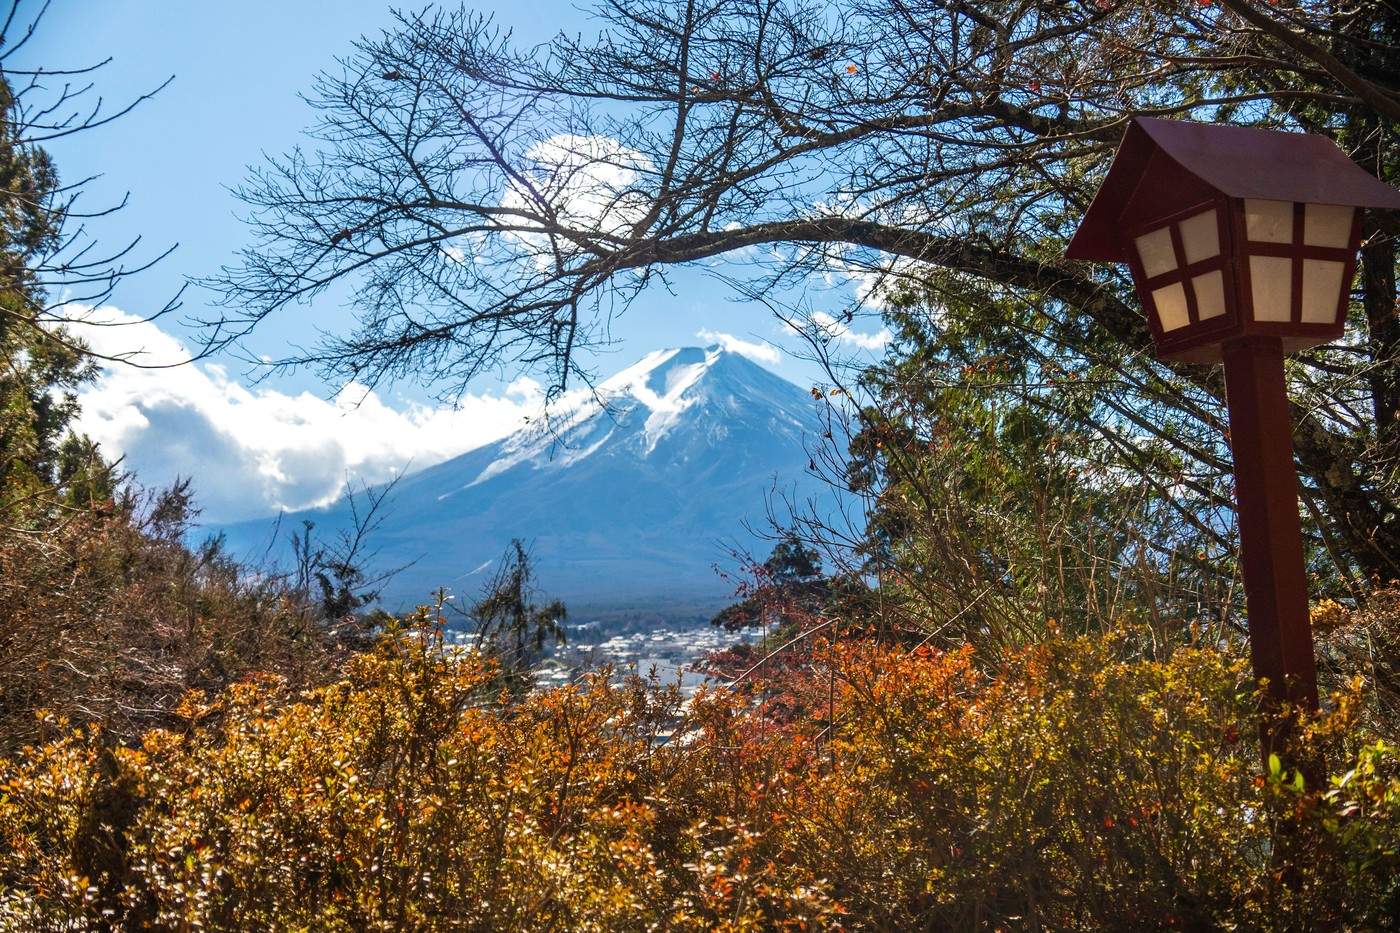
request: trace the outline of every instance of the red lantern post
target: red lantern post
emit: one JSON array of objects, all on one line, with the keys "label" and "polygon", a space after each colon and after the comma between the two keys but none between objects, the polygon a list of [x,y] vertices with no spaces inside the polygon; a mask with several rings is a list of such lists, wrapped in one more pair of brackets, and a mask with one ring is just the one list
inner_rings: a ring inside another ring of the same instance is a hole
[{"label": "red lantern post", "polygon": [[[1336,340],[1343,333],[1364,208],[1400,208],[1400,194],[1360,168],[1329,140],[1319,136],[1219,125],[1139,118],[1130,123],[1107,176],[1068,248],[1066,258],[1127,263],[1147,316],[1159,358],[1224,365],[1252,663],[1275,712],[1317,708],[1318,696],[1284,364],[1285,353]],[[1267,756],[1280,736],[1266,733],[1264,752]]]}]

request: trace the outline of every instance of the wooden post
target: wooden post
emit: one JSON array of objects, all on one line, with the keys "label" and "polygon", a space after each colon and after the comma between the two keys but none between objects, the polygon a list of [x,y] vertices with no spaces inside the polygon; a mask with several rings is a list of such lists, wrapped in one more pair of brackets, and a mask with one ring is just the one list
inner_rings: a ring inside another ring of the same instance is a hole
[{"label": "wooden post", "polygon": [[[1284,376],[1282,343],[1278,337],[1250,336],[1225,343],[1223,353],[1241,547],[1241,568],[1246,595],[1252,663],[1256,678],[1267,679],[1267,697],[1270,717],[1285,716],[1279,726],[1286,731],[1291,719],[1287,712],[1299,708],[1314,712],[1318,707],[1317,676],[1310,625],[1307,585],[1298,502],[1298,481],[1293,459],[1290,413]],[[1264,759],[1287,737],[1266,727],[1264,738]]]}]

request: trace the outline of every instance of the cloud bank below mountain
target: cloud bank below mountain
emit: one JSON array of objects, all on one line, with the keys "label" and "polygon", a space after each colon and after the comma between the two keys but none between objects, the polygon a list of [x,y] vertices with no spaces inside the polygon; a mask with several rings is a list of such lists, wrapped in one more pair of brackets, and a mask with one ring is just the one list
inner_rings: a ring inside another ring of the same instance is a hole
[{"label": "cloud bank below mountain", "polygon": [[113,307],[87,308],[69,306],[70,330],[102,356],[124,356],[134,364],[172,368],[145,368],[119,363],[106,364],[96,382],[79,393],[82,412],[77,426],[148,485],[166,484],[177,476],[193,476],[205,521],[221,523],[324,505],[342,496],[348,481],[378,484],[408,469],[430,466],[505,436],[542,410],[543,388],[530,378],[517,379],[500,394],[464,395],[456,408],[415,404],[394,405],[362,385],[350,384],[330,399],[306,391],[292,394],[268,387],[243,385],[219,364],[191,361],[189,348],[156,325]]}]

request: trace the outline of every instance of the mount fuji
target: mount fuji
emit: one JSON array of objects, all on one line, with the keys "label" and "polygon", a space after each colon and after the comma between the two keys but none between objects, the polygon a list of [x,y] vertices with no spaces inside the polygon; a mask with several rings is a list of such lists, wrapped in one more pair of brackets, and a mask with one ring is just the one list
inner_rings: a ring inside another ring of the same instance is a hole
[{"label": "mount fuji", "polygon": [[[555,407],[546,422],[404,477],[390,493],[384,520],[370,542],[383,567],[406,566],[385,587],[380,600],[390,609],[425,602],[438,586],[468,598],[478,590],[512,537],[529,544],[542,590],[569,603],[572,612],[634,612],[663,618],[709,611],[731,597],[733,586],[714,572],[735,546],[764,556],[769,546],[749,529],[765,527],[770,497],[775,491],[804,502],[834,495],[808,472],[809,449],[823,430],[810,394],[737,353],[713,346],[657,350],[598,385],[596,391]],[[350,522],[349,502],[343,500],[328,507],[283,515],[281,528],[299,528],[302,520],[313,521],[322,540]],[[267,547],[273,525],[270,519],[223,528],[233,554]]]}]

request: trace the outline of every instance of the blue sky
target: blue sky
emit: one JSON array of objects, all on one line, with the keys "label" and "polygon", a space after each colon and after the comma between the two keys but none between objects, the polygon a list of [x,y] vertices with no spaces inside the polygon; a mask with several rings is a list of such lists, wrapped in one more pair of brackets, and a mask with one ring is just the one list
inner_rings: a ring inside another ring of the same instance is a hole
[{"label": "blue sky", "polygon": [[[297,96],[357,38],[392,22],[385,0],[245,0],[235,3],[122,0],[57,0],[24,57],[28,65],[69,66],[113,59],[96,77],[103,98],[120,105],[174,75],[173,84],[129,115],[105,127],[49,146],[65,179],[101,174],[88,190],[89,207],[131,197],[127,209],[93,227],[103,242],[116,243],[140,235],[148,255],[178,242],[175,254],[123,287],[111,302],[125,314],[138,316],[162,306],[189,276],[208,275],[231,260],[248,235],[228,189],[243,177],[247,166],[297,143],[312,114]],[[373,399],[379,420],[367,423],[310,372],[260,382],[236,360],[186,373],[111,373],[84,399],[88,412],[83,426],[155,484],[179,474],[219,478],[230,489],[207,497],[215,520],[322,500],[352,475],[377,481],[405,464],[419,467],[499,435],[515,414],[502,400],[522,409],[532,404],[531,386],[508,372],[475,386],[456,418],[436,408],[421,389],[407,385],[382,388]],[[643,296],[615,325],[616,346],[593,364],[605,376],[653,348],[714,341],[697,332],[724,333],[746,341],[796,346],[766,310],[733,302],[726,288],[698,270],[673,271],[674,294],[658,287]],[[588,17],[565,3],[482,2],[474,3],[526,43],[542,42],[559,31],[589,31]],[[310,342],[317,328],[343,328],[349,315],[331,295],[311,307],[273,317],[254,333],[246,349],[275,356],[287,343]],[[176,340],[189,337],[178,320],[164,318],[160,333],[138,326],[91,336],[108,350],[163,348],[178,357]],[[290,454],[264,443],[268,418],[288,418],[292,427],[314,423],[317,442]],[[797,383],[810,383],[818,374],[801,361],[758,350],[763,362]],[[349,436],[369,430],[405,447],[366,455]],[[191,287],[179,317],[198,317],[207,310],[208,296]],[[240,488],[239,470],[260,478],[258,488]]]}]

